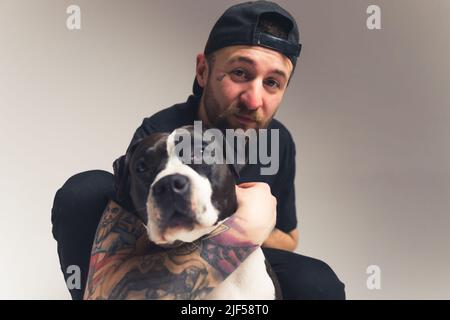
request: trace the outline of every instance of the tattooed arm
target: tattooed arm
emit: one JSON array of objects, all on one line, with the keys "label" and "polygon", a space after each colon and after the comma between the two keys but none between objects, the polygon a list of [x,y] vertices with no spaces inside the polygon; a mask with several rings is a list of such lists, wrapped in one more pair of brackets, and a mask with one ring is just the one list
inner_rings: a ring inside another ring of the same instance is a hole
[{"label": "tattooed arm", "polygon": [[275,222],[275,216],[269,212],[277,206],[273,196],[258,209],[265,207],[259,214],[258,221],[249,212],[247,203],[268,190],[263,184],[248,184],[243,188],[237,188],[239,209],[237,213],[231,217],[208,237],[190,244],[184,244],[176,248],[160,250],[150,243],[142,222],[135,216],[125,211],[113,201],[109,202],[98,227],[92,250],[89,274],[84,299],[202,299],[239,266],[242,261],[266,239]]}]

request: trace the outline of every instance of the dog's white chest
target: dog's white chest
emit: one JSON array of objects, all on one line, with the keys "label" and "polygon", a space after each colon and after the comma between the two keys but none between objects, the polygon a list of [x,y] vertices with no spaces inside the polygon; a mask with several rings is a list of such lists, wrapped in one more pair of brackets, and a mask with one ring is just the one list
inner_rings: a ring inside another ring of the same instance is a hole
[{"label": "dog's white chest", "polygon": [[239,267],[206,297],[206,299],[211,300],[275,300],[275,288],[273,283],[266,270],[265,259],[264,255],[261,249],[259,248],[249,255]]}]

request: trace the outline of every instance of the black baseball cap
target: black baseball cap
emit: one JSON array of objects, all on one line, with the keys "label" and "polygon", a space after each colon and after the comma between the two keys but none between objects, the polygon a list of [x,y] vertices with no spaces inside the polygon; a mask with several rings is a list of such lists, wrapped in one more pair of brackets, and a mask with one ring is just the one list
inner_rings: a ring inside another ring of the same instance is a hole
[{"label": "black baseball cap", "polygon": [[[237,45],[252,45],[265,47],[280,52],[291,60],[294,69],[302,47],[299,41],[299,33],[297,25],[294,18],[287,11],[277,4],[273,2],[259,0],[237,4],[227,9],[214,25],[211,31],[203,53],[207,55],[225,47]],[[283,25],[287,32],[287,38],[280,38],[262,31],[259,27],[259,21],[263,18],[278,22]],[[194,79],[193,94],[200,96],[204,89],[198,84],[196,79]]]}]

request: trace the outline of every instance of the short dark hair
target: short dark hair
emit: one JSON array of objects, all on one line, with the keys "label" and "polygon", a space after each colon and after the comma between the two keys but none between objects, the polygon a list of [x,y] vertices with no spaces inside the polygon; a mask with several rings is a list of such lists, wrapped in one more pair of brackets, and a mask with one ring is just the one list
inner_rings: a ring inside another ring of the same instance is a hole
[{"label": "short dark hair", "polygon": [[288,39],[288,35],[291,28],[289,24],[290,22],[283,17],[277,14],[269,13],[263,13],[260,17],[256,29],[262,32],[273,36],[279,38],[286,40]]}]

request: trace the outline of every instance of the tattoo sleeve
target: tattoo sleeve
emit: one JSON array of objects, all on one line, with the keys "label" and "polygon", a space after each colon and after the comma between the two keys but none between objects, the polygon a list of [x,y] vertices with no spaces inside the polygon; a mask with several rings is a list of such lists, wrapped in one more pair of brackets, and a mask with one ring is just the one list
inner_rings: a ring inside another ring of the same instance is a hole
[{"label": "tattoo sleeve", "polygon": [[244,234],[232,217],[209,235],[192,243],[185,243],[175,248],[163,249],[157,247],[149,241],[145,227],[138,217],[126,211],[114,202],[110,201],[105,210],[97,230],[91,254],[89,272],[84,299],[202,299],[239,266],[249,254],[258,247],[245,239]]}]

